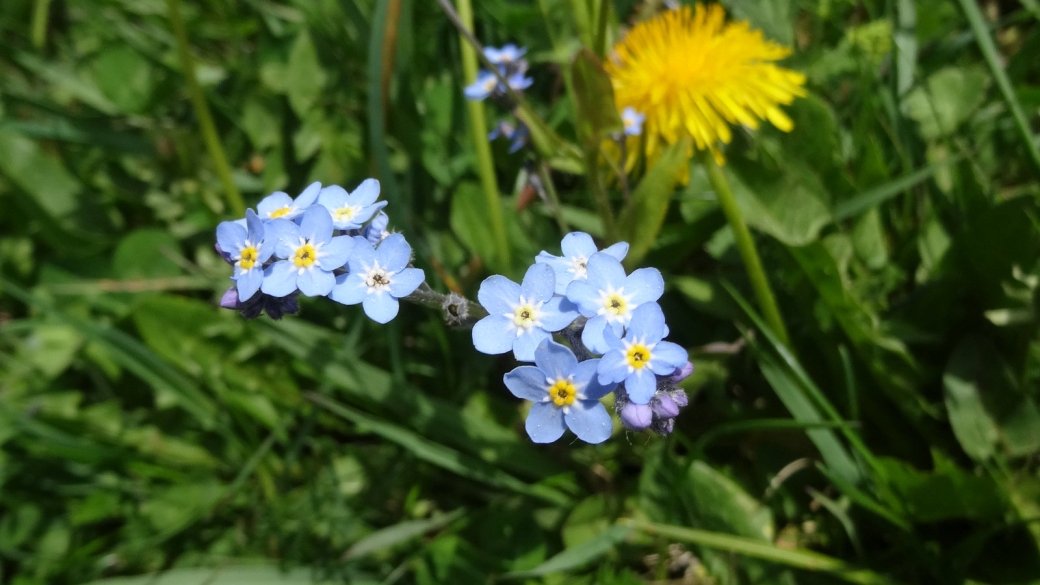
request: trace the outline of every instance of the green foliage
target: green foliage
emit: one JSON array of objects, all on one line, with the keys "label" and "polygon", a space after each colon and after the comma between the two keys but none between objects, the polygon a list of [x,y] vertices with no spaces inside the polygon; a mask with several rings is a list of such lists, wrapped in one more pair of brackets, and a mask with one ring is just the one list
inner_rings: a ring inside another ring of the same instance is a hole
[{"label": "green foliage", "polygon": [[[207,145],[164,0],[4,0],[0,20],[0,584],[65,584],[523,583],[629,585],[637,583],[1016,583],[1040,581],[1040,310],[1040,213],[1037,165],[1040,27],[1036,3],[813,2],[725,0],[729,13],[795,50],[784,65],[807,73],[809,94],[787,107],[794,131],[736,129],[722,169],[754,237],[792,340],[781,343],[746,300],[752,291],[708,176],[681,144],[665,150],[650,169],[640,155],[627,167],[609,142],[621,126],[602,64],[626,25],[654,14],[660,2],[473,2],[476,36],[487,45],[527,45],[535,84],[515,105],[532,132],[531,149],[512,156],[496,141],[484,163],[473,141],[491,128],[469,127],[459,36],[436,3],[399,0],[180,2],[199,85],[219,140]],[[691,399],[670,438],[617,432],[608,444],[533,446],[524,434],[522,408],[500,383],[512,362],[475,353],[468,332],[446,327],[437,312],[408,304],[391,327],[376,326],[359,311],[304,299],[298,318],[248,321],[217,307],[229,270],[212,248],[214,227],[230,216],[227,182],[251,206],[273,189],[295,193],[314,180],[352,187],[373,174],[381,180],[393,228],[406,232],[432,287],[474,296],[490,266],[516,279],[540,250],[559,253],[557,217],[607,243],[612,229],[632,244],[629,265],[661,267],[669,288],[662,300],[674,340],[689,349],[697,370],[684,384]],[[528,199],[527,178],[545,168],[560,201]],[[228,158],[229,175],[213,160],[213,145]]]}]

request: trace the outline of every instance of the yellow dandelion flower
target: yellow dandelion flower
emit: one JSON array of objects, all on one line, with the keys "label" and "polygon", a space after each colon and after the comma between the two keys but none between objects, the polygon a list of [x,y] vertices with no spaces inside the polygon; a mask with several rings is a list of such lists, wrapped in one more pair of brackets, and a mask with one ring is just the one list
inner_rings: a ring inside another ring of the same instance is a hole
[{"label": "yellow dandelion flower", "polygon": [[773,63],[791,54],[790,49],[765,39],[760,31],[752,30],[747,22],[726,22],[722,6],[698,4],[693,11],[687,5],[636,25],[615,47],[604,68],[612,79],[617,109],[632,108],[646,116],[643,131],[648,159],[654,159],[663,146],[690,137],[697,149],[709,149],[719,157],[718,143],[729,143],[732,137],[730,124],[741,124],[755,130],[763,118],[785,132],[791,130],[794,124],[779,106],[790,104],[796,97],[805,95],[803,74],[779,67]]}]

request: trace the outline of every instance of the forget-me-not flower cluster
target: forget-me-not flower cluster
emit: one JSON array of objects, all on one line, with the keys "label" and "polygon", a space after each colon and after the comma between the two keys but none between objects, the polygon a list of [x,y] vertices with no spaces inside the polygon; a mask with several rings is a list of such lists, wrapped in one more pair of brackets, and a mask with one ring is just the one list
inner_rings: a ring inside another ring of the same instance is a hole
[{"label": "forget-me-not flower cluster", "polygon": [[250,209],[243,220],[221,222],[217,229],[217,252],[235,269],[231,277],[235,284],[222,297],[221,306],[238,310],[249,319],[264,313],[275,319],[298,311],[297,295],[328,298],[346,305],[361,304],[366,314],[378,323],[386,323],[398,315],[398,299],[412,294],[424,281],[424,271],[410,266],[412,251],[404,237],[387,231],[389,217],[381,210],[387,203],[379,200],[379,182],[368,178],[351,193],[336,185],[324,187],[315,181],[294,199],[284,192],[272,193],[259,202],[256,213]]},{"label": "forget-me-not flower cluster", "polygon": [[[507,44],[500,48],[484,47],[484,55],[506,82],[504,85],[492,71],[485,69],[479,71],[474,82],[464,88],[463,93],[467,99],[478,101],[489,99],[501,103],[507,110],[511,110],[513,105],[508,97],[507,88],[519,93],[533,85],[533,79],[527,76],[528,62],[523,57],[528,49],[512,44]],[[500,121],[488,135],[489,140],[503,137],[510,142],[509,153],[515,153],[527,143],[530,133],[526,125],[519,121]]]},{"label": "forget-me-not flower cluster", "polygon": [[[680,409],[687,404],[686,394],[676,384],[693,371],[685,349],[664,339],[669,333],[659,301],[664,289],[663,277],[657,269],[645,268],[626,273],[621,263],[629,249],[624,241],[599,251],[590,235],[578,231],[563,237],[561,257],[541,251],[519,285],[500,274],[487,278],[481,285],[477,298],[489,314],[474,325],[472,336],[475,349],[488,354],[512,353],[517,360],[536,364],[518,367],[504,377],[505,386],[516,396],[533,402],[525,428],[534,442],[554,442],[568,429],[585,442],[599,443],[610,437],[611,419],[598,399],[615,392],[615,407],[624,426],[636,430],[651,429],[663,435],[671,432]],[[571,347],[555,342],[552,334],[559,333]]]}]

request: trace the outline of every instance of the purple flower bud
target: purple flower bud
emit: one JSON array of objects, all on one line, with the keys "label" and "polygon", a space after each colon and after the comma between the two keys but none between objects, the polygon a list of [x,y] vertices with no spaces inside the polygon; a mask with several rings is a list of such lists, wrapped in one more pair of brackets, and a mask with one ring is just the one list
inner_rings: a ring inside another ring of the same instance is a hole
[{"label": "purple flower bud", "polygon": [[216,251],[222,258],[225,262],[232,265],[235,263],[230,254],[224,251],[219,244],[215,242],[214,247]]},{"label": "purple flower bud", "polygon": [[681,389],[677,388],[670,393],[670,396],[679,408],[683,408],[687,406],[689,402],[688,398],[685,392]]},{"label": "purple flower bud", "polygon": [[669,381],[674,382],[679,382],[691,375],[694,370],[694,365],[689,360],[682,367],[676,368],[669,378]]},{"label": "purple flower bud", "polygon": [[224,293],[220,301],[220,306],[227,309],[239,309],[240,303],[237,288],[233,286]]},{"label": "purple flower bud", "polygon": [[651,426],[651,430],[660,435],[667,435],[673,432],[675,424],[675,419],[670,418],[668,419],[657,419]]},{"label": "purple flower bud", "polygon": [[655,415],[661,419],[670,419],[678,416],[680,409],[679,405],[675,402],[671,396],[665,393],[659,393],[652,398],[649,404]]},{"label": "purple flower bud", "polygon": [[643,405],[632,403],[628,403],[619,410],[619,416],[623,424],[628,428],[632,430],[639,431],[643,430],[651,425],[653,412],[649,405]]}]

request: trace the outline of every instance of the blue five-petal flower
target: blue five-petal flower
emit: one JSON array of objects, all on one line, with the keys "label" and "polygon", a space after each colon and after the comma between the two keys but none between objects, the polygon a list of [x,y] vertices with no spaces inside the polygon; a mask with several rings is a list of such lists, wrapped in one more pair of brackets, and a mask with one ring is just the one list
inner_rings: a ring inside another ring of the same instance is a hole
[{"label": "blue five-petal flower", "polygon": [[264,241],[265,231],[263,223],[251,209],[246,212],[246,228],[232,221],[222,222],[217,229],[217,241],[222,251],[233,262],[234,273],[231,278],[235,281],[239,300],[244,302],[252,297],[260,287],[263,280],[263,264],[271,257],[275,246]]},{"label": "blue five-petal flower", "polygon": [[555,278],[552,270],[548,265],[536,263],[528,269],[520,286],[502,275],[492,276],[483,281],[478,292],[478,301],[490,314],[477,322],[472,331],[472,339],[476,349],[487,354],[501,354],[512,350],[518,361],[534,361],[536,348],[545,340],[551,338],[551,333],[567,327],[579,315],[575,306],[563,297],[554,296]]},{"label": "blue five-petal flower", "polygon": [[642,132],[642,127],[646,117],[645,115],[639,112],[629,105],[623,111],[621,115],[625,134],[629,136],[639,136]]},{"label": "blue five-petal flower", "polygon": [[285,219],[276,219],[267,223],[265,228],[268,241],[274,243],[274,254],[283,260],[271,264],[266,270],[261,290],[265,293],[277,297],[283,297],[298,289],[306,296],[323,296],[329,294],[335,284],[334,270],[343,266],[355,244],[349,236],[333,237],[332,217],[323,206],[311,206],[303,215],[300,225]]},{"label": "blue five-petal flower", "polygon": [[321,190],[321,182],[313,182],[294,200],[284,192],[276,192],[269,195],[260,201],[257,207],[257,213],[260,218],[265,221],[280,219],[292,220],[302,215],[316,200]]},{"label": "blue five-petal flower", "polygon": [[497,65],[508,65],[516,62],[527,52],[527,48],[521,48],[514,44],[510,43],[500,48],[488,47],[484,47],[484,53],[488,60]]},{"label": "blue five-petal flower", "polygon": [[399,313],[399,298],[410,295],[424,281],[424,272],[420,269],[407,267],[411,257],[412,250],[401,234],[390,234],[375,249],[365,237],[355,236],[356,245],[348,260],[349,273],[338,277],[329,298],[346,305],[362,304],[366,315],[378,323],[387,323]]},{"label": "blue five-petal flower", "polygon": [[603,442],[611,436],[612,424],[610,415],[598,399],[615,389],[616,383],[602,384],[596,375],[600,360],[595,359],[578,362],[570,349],[547,338],[537,348],[534,353],[535,366],[521,366],[504,375],[504,383],[514,396],[534,402],[524,425],[530,437],[535,443],[549,443],[559,439],[567,427],[583,441],[594,444]]},{"label": "blue five-petal flower", "polygon": [[663,293],[664,283],[660,272],[653,268],[638,269],[626,276],[621,263],[613,256],[602,251],[592,255],[586,264],[587,280],[573,280],[567,287],[567,298],[579,307],[582,314],[589,318],[582,333],[582,342],[591,351],[601,354],[611,350],[604,337],[604,330],[609,328],[616,337],[621,337],[624,328],[629,326],[634,310],[641,305],[657,301]]},{"label": "blue five-petal flower", "polygon": [[386,201],[376,201],[380,191],[380,185],[377,179],[366,179],[353,192],[349,193],[340,186],[334,185],[321,189],[317,199],[318,204],[323,206],[332,214],[334,228],[341,230],[349,230],[358,229],[378,211],[387,205]]},{"label": "blue five-petal flower", "polygon": [[485,70],[481,70],[478,74],[474,82],[464,89],[464,94],[467,99],[477,101],[482,101],[491,95],[495,90],[498,85],[497,77],[489,71]]},{"label": "blue five-petal flower", "polygon": [[618,339],[609,329],[603,333],[610,349],[598,363],[598,381],[602,384],[624,382],[630,400],[637,404],[647,404],[655,394],[657,387],[656,375],[669,376],[688,361],[687,351],[676,344],[662,340],[666,330],[663,312],[657,303],[649,303],[640,306],[633,311],[631,323],[623,339]]},{"label": "blue five-petal flower", "polygon": [[[540,252],[536,258],[536,262],[548,264],[554,271],[556,279],[555,294],[566,295],[567,288],[572,280],[587,280],[587,263],[591,256],[599,251],[590,235],[583,232],[571,232],[564,237],[561,243],[562,256],[555,256],[545,251]],[[621,261],[626,257],[629,247],[628,242],[619,242],[601,251]]]}]

